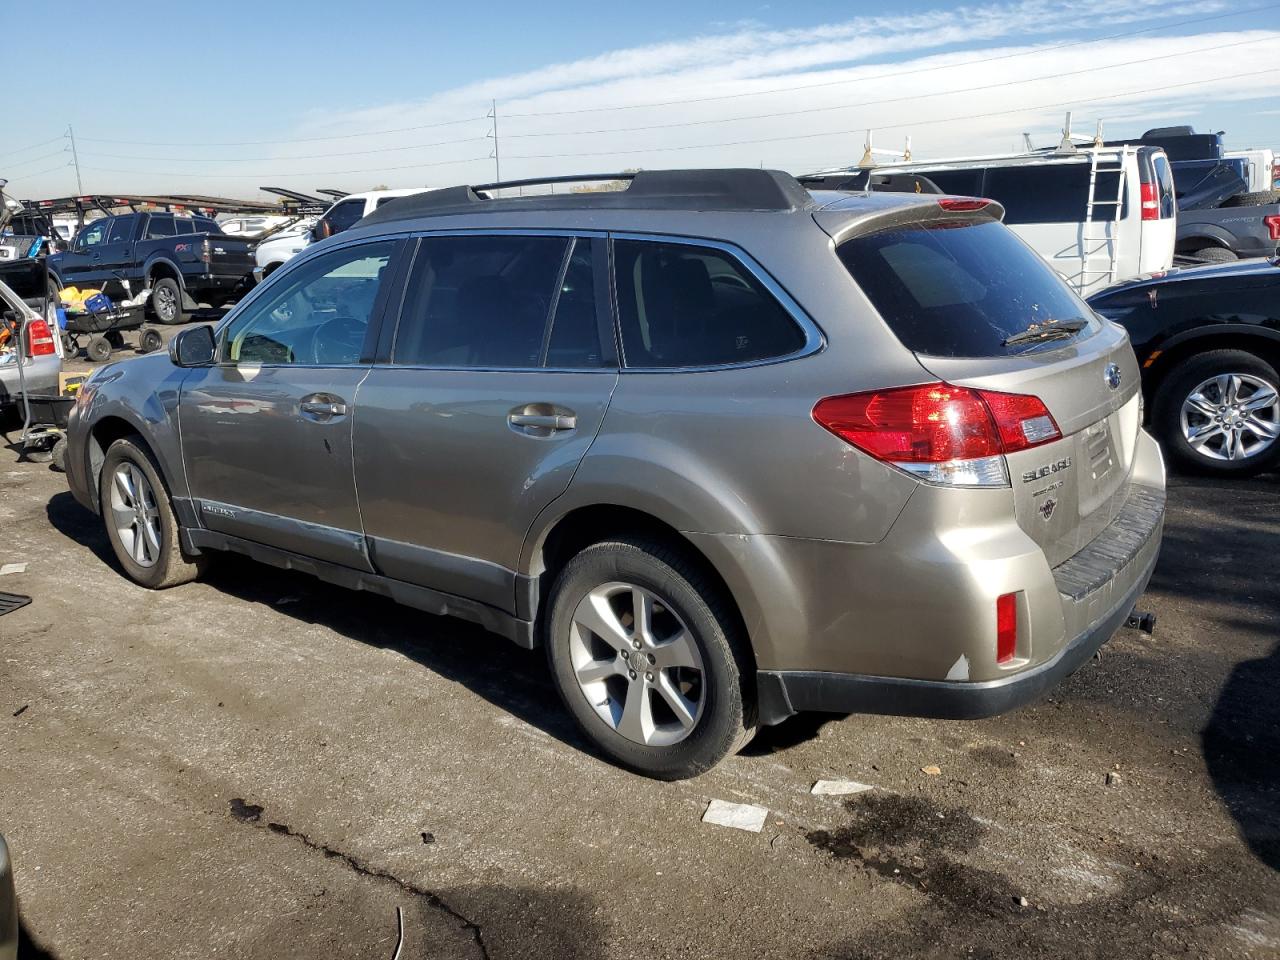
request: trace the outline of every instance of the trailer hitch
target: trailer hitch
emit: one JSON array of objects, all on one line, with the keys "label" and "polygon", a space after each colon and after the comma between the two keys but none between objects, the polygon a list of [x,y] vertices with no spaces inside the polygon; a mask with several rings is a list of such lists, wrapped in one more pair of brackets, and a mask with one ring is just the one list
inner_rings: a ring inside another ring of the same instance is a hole
[{"label": "trailer hitch", "polygon": [[1139,630],[1151,636],[1154,632],[1156,621],[1156,615],[1151,612],[1140,612],[1135,609],[1128,616],[1125,623],[1126,627]]}]

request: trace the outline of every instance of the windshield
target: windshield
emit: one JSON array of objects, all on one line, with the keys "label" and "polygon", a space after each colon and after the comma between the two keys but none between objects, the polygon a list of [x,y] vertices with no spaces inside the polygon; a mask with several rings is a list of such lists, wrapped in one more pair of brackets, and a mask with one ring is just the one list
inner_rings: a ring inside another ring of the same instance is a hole
[{"label": "windshield", "polygon": [[959,224],[944,222],[882,231],[848,240],[836,250],[842,262],[900,341],[915,353],[946,357],[983,357],[1017,354],[1060,344],[1075,336],[1086,336],[1096,325],[1089,309],[1041,258],[998,221]]}]

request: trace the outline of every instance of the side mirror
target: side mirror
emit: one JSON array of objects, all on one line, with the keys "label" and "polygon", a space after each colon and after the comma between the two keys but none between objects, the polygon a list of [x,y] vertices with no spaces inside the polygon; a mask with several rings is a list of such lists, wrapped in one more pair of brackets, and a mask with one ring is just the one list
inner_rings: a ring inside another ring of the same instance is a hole
[{"label": "side mirror", "polygon": [[212,326],[205,324],[182,330],[170,340],[168,348],[171,362],[176,366],[185,368],[211,365],[215,361],[216,347]]},{"label": "side mirror", "polygon": [[332,228],[329,222],[325,219],[321,219],[314,224],[310,231],[312,240],[316,242],[326,239],[332,235]]}]

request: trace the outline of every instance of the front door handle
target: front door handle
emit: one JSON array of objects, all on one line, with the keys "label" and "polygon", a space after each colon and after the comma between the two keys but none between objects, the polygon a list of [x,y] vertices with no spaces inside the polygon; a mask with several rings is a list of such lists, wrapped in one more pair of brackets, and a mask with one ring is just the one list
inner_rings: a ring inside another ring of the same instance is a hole
[{"label": "front door handle", "polygon": [[547,403],[532,403],[516,407],[508,413],[507,420],[511,428],[517,432],[534,437],[547,437],[558,432],[575,430],[577,425],[576,415],[573,411]]},{"label": "front door handle", "polygon": [[304,418],[319,422],[327,422],[335,418],[345,416],[348,410],[344,399],[333,395],[322,393],[305,396],[300,402],[300,413]]}]

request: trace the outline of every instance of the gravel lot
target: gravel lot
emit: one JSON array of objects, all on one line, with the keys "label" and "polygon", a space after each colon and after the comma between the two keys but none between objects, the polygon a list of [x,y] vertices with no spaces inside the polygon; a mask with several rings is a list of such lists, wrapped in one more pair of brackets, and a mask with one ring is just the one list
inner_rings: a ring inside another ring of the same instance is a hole
[{"label": "gravel lot", "polygon": [[[1154,638],[1125,630],[1048,701],[1001,718],[963,723],[872,717],[801,717],[763,733],[748,750],[697,781],[661,785],[627,774],[595,757],[573,731],[552,693],[543,659],[469,626],[232,558],[202,582],[156,594],[131,585],[115,567],[99,522],[72,501],[62,476],[0,445],[0,563],[26,563],[26,571],[0,576],[0,590],[32,595],[32,604],[0,619],[0,826],[15,854],[26,960],[33,958],[392,957],[402,911],[406,957],[1170,957],[1278,957],[1280,944],[1280,477],[1238,482],[1173,481],[1164,556],[1143,605],[1160,617]],[[712,798],[763,805],[771,812],[760,834],[700,823]],[[814,780],[834,776],[875,785],[852,799],[809,795]]]}]

